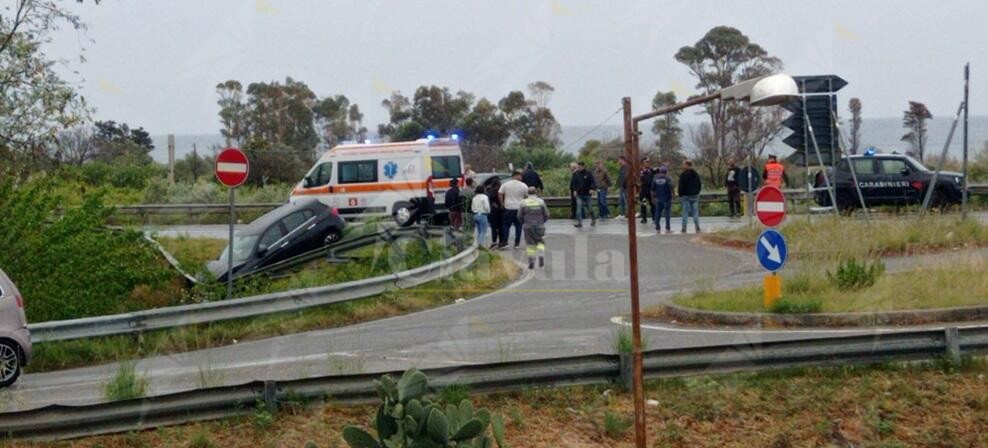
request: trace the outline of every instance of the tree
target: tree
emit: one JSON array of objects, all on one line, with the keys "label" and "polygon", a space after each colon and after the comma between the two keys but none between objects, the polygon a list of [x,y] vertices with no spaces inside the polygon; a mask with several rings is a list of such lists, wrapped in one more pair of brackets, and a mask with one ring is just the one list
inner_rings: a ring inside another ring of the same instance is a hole
[{"label": "tree", "polygon": [[336,146],[345,140],[352,140],[352,136],[349,119],[350,102],[344,95],[337,95],[323,98],[317,102],[313,107],[313,112],[317,125],[323,140],[330,148]]},{"label": "tree", "polygon": [[[682,151],[682,136],[683,132],[679,124],[679,110],[677,112],[663,115],[653,120],[652,132],[656,137],[656,155],[661,161],[670,163],[674,166],[681,164],[686,158]],[[653,97],[652,106],[653,110],[673,105],[677,103],[675,92],[664,92],[660,91]]]},{"label": "tree", "polygon": [[95,122],[93,136],[95,147],[94,158],[109,163],[121,159],[143,165],[150,164],[152,159],[149,153],[155,148],[148,132],[141,127],[133,129],[125,123],[118,123],[112,120]]},{"label": "tree", "polygon": [[555,89],[549,84],[543,81],[536,81],[528,85],[528,90],[532,99],[529,110],[532,118],[533,128],[533,135],[529,136],[529,145],[549,145],[554,146],[559,144],[560,127],[553,114],[548,107],[548,103]]},{"label": "tree", "polygon": [[96,154],[97,148],[93,132],[90,128],[83,126],[78,126],[71,129],[59,132],[52,146],[52,152],[51,157],[58,162],[78,166],[94,158]]},{"label": "tree", "polygon": [[911,154],[918,157],[920,161],[925,163],[925,144],[927,140],[927,126],[926,121],[933,118],[931,113],[923,103],[913,101],[909,101],[909,108],[904,112],[903,121],[903,127],[909,130],[900,140],[908,142],[911,146]]},{"label": "tree", "polygon": [[[675,56],[676,60],[687,66],[698,82],[695,86],[707,95],[745,80],[777,72],[782,68],[782,63],[738,30],[727,26],[719,26],[711,29],[693,46],[681,47]],[[756,111],[744,104],[736,102],[714,101],[705,105],[705,112],[710,118],[712,138],[718,162],[725,157],[743,157],[761,143],[765,143],[778,133],[781,126],[781,120],[773,121],[779,117],[779,112]]]},{"label": "tree", "polygon": [[859,150],[861,142],[861,131],[862,119],[861,115],[862,109],[862,105],[860,99],[856,98],[851,98],[849,102],[849,110],[851,114],[850,149],[849,147],[850,154],[857,154]]},{"label": "tree", "polygon": [[247,126],[247,109],[244,98],[244,93],[241,83],[235,80],[229,80],[216,86],[217,94],[220,99],[216,102],[220,107],[219,115],[222,126],[221,133],[226,141],[226,146],[241,146],[247,141],[249,133]]},{"label": "tree", "polygon": [[286,145],[311,158],[319,141],[319,136],[315,129],[313,107],[316,101],[316,96],[306,84],[288,77],[283,84],[278,82],[264,83],[251,83],[247,88],[247,114],[251,139],[264,141],[273,144],[278,143]]},{"label": "tree", "polygon": [[0,15],[0,171],[11,171],[24,176],[48,154],[47,144],[53,142],[59,132],[84,122],[90,113],[82,96],[55,72],[56,61],[48,59],[41,46],[50,41],[50,34],[66,24],[77,30],[86,30],[80,18],[64,9],[59,1],[52,0],[18,0],[5,8],[10,14]]}]

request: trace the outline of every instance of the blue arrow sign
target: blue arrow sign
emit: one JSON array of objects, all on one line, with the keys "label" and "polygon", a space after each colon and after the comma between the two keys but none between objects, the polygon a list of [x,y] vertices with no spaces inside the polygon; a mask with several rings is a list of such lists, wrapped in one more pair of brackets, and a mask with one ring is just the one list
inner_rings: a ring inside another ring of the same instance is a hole
[{"label": "blue arrow sign", "polygon": [[788,251],[785,239],[782,234],[773,229],[766,229],[758,238],[756,242],[756,251],[759,262],[765,269],[771,272],[775,272],[779,270],[784,266],[787,259]]}]

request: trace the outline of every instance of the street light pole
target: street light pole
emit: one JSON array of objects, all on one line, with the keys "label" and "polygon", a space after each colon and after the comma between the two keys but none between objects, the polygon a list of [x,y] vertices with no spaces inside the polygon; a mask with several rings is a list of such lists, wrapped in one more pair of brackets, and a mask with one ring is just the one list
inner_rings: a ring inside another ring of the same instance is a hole
[{"label": "street light pole", "polygon": [[[745,81],[719,91],[689,99],[681,103],[658,109],[636,116],[632,116],[630,96],[622,98],[624,129],[624,153],[630,163],[632,175],[626,176],[626,189],[630,198],[637,202],[639,188],[635,176],[640,176],[640,141],[638,127],[639,122],[682,110],[688,107],[716,100],[745,100],[754,106],[766,106],[777,105],[798,95],[798,89],[793,78],[782,74],[761,77]],[[635,412],[635,436],[637,448],[646,448],[646,428],[641,341],[641,326],[639,284],[637,238],[637,223],[635,215],[635,207],[628,207],[626,214],[628,230],[629,264],[632,325],[632,349],[633,353],[632,388]]]},{"label": "street light pole", "polygon": [[635,413],[635,431],[636,447],[644,448],[646,444],[643,373],[641,346],[641,323],[639,293],[638,259],[637,246],[637,223],[635,212],[637,207],[638,187],[635,176],[639,176],[640,166],[640,150],[638,141],[637,122],[633,121],[630,96],[622,99],[624,124],[625,144],[625,155],[630,163],[631,171],[626,178],[626,188],[629,199],[628,205],[636,204],[627,208],[626,213],[628,232],[630,284],[630,289],[632,312],[632,354],[633,360],[632,383],[632,390]]}]

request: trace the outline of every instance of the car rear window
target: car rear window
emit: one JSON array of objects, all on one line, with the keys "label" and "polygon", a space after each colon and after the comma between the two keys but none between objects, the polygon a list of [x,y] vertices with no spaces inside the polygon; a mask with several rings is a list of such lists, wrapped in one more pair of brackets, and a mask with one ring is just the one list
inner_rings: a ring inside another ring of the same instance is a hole
[{"label": "car rear window", "polygon": [[283,223],[286,229],[290,232],[305,223],[307,219],[301,210],[300,212],[295,212],[283,218],[281,222]]},{"label": "car rear window", "polygon": [[902,171],[907,168],[907,164],[904,160],[896,159],[884,159],[880,161],[882,172],[886,174],[901,174]]},{"label": "car rear window", "polygon": [[875,167],[872,159],[854,159],[853,162],[854,169],[856,174],[875,174]]}]

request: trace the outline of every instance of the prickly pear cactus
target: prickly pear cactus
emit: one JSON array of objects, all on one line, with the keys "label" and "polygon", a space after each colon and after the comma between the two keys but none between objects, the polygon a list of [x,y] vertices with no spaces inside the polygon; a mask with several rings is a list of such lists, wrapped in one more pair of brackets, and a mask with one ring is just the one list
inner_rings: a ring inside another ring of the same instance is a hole
[{"label": "prickly pear cactus", "polygon": [[343,438],[351,448],[495,448],[507,448],[504,438],[504,427],[503,418],[484,409],[474,410],[471,402],[465,399],[459,404],[448,403],[444,411],[440,405],[426,398],[429,391],[428,379],[423,373],[414,368],[406,371],[397,382],[387,374],[375,382],[375,388],[382,402],[378,407],[372,424],[377,436],[357,427],[349,426],[343,430]]}]

